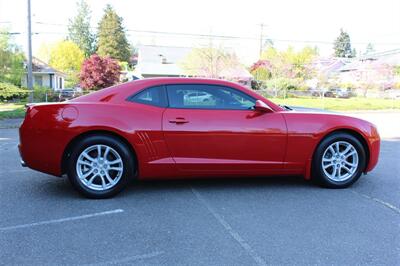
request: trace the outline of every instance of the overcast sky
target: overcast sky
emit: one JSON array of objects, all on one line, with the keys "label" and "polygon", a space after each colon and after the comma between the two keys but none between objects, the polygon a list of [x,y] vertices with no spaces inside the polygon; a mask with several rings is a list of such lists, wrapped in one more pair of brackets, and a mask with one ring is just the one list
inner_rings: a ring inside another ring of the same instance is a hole
[{"label": "overcast sky", "polygon": [[[257,59],[259,49],[260,23],[266,24],[264,31],[265,37],[273,39],[276,47],[283,49],[289,45],[300,48],[306,45],[318,46],[321,55],[328,56],[332,54],[332,42],[338,35],[340,28],[344,28],[350,34],[353,45],[358,51],[364,51],[368,42],[373,43],[376,50],[381,51],[400,48],[400,0],[305,0],[301,1],[277,0],[272,1],[266,0],[257,1],[253,0],[240,1],[228,0],[188,0],[184,1],[172,0],[145,0],[141,1],[115,0],[87,0],[92,10],[92,26],[96,27],[106,4],[110,3],[124,20],[125,29],[136,30],[175,32],[238,36],[248,37],[244,39],[224,40],[214,38],[213,43],[235,49],[244,63],[248,64]],[[67,20],[76,14],[76,2],[72,0],[32,0],[32,10],[33,32],[40,32],[33,39],[33,48],[35,53],[43,42],[54,42],[65,37]],[[0,26],[8,26],[15,32],[26,32],[27,0],[0,0]],[[128,39],[133,43],[181,46],[203,46],[211,40],[205,38],[141,33],[129,31]],[[16,36],[16,40],[21,46],[26,47],[26,35]]]}]

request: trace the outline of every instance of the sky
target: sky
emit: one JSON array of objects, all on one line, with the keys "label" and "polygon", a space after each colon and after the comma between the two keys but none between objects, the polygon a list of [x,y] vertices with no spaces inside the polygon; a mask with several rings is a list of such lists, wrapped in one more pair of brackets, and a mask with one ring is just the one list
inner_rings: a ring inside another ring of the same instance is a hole
[{"label": "sky", "polygon": [[[131,1],[125,0],[87,0],[92,10],[92,26],[95,31],[106,4],[111,4],[123,19],[124,26],[128,31],[128,38],[132,44],[199,47],[207,45],[211,42],[216,46],[222,46],[235,51],[244,64],[248,65],[257,60],[259,53],[261,28],[259,24],[264,24],[263,36],[273,40],[275,48],[285,49],[289,46],[299,49],[307,45],[318,46],[321,56],[330,56],[333,52],[333,42],[342,28],[350,34],[353,47],[362,52],[370,41],[377,52],[400,48],[400,0],[305,0],[301,1],[277,0],[249,0],[243,1],[227,0],[158,0]],[[68,20],[76,14],[76,0],[31,0],[32,10],[32,31],[38,33],[33,36],[33,50],[35,55],[42,43],[53,43],[66,37]],[[11,31],[23,33],[15,36],[15,41],[26,50],[27,0],[0,0],[0,27],[9,27]],[[229,39],[166,35],[161,34],[137,32],[144,31],[171,32],[236,36],[246,37],[242,39]]]}]

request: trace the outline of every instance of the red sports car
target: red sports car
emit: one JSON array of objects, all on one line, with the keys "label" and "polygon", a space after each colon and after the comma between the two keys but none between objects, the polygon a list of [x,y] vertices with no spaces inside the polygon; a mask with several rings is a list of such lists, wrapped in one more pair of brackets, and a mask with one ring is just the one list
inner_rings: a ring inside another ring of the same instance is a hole
[{"label": "red sports car", "polygon": [[185,78],[154,78],[135,81],[118,85],[65,102],[31,105],[27,108],[26,117],[20,128],[20,150],[22,164],[39,171],[58,176],[66,174],[74,187],[85,196],[93,198],[106,198],[114,195],[123,189],[131,179],[156,179],[295,175],[311,179],[324,186],[334,188],[344,188],[355,182],[361,174],[371,171],[377,164],[380,146],[380,138],[374,125],[366,121],[340,114],[304,111],[279,106],[256,93],[238,84],[220,80]]}]

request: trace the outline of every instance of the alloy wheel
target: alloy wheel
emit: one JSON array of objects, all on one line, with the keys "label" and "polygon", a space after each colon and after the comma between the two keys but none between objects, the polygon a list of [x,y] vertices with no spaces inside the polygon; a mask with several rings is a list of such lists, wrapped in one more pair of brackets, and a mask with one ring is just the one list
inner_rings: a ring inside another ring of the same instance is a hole
[{"label": "alloy wheel", "polygon": [[109,146],[100,144],[90,146],[80,153],[76,163],[76,171],[80,181],[83,185],[90,189],[100,191],[108,190],[116,185],[123,175],[123,162],[121,157],[118,152]]},{"label": "alloy wheel", "polygon": [[359,158],[358,153],[354,146],[350,143],[346,141],[336,141],[328,146],[324,152],[322,158],[322,163],[321,161],[323,171],[328,178],[333,181],[337,182],[341,182],[345,181],[349,179],[356,173],[359,163]]}]

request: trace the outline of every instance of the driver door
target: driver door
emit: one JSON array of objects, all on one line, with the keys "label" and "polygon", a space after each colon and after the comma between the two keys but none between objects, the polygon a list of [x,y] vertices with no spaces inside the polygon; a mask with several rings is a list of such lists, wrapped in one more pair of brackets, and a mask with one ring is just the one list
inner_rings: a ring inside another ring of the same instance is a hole
[{"label": "driver door", "polygon": [[252,173],[267,174],[269,170],[276,170],[282,168],[286,145],[286,126],[281,113],[259,113],[253,110],[256,99],[236,89],[223,86],[196,84],[192,85],[184,84],[177,85],[166,85],[169,102],[169,107],[164,111],[162,124],[164,137],[171,154],[179,169],[184,172],[237,173]]}]

